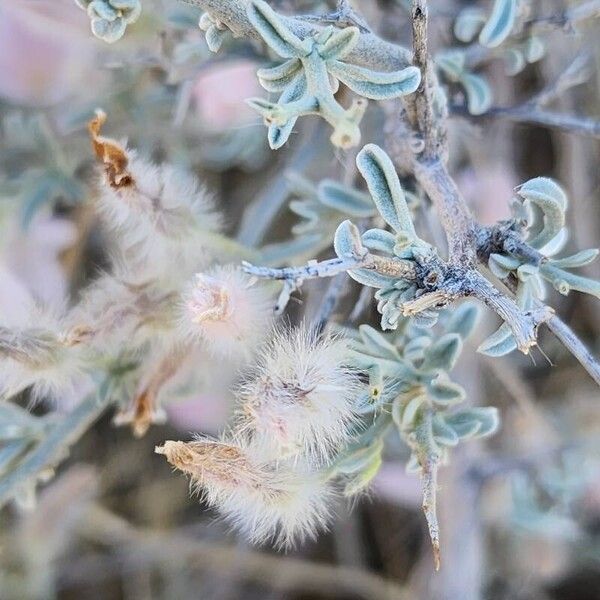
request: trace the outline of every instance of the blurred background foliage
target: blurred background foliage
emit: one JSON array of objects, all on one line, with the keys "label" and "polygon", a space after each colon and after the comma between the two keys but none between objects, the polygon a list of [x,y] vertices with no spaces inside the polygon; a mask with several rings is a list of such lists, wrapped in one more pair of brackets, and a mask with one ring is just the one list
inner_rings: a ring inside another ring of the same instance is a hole
[{"label": "blurred background foliage", "polygon": [[[474,355],[474,349],[498,324],[486,313],[453,374],[473,404],[499,407],[503,428],[491,440],[464,445],[440,475],[440,516],[446,549],[443,570],[434,576],[420,505],[419,479],[404,472],[409,450],[392,440],[386,446],[383,466],[368,493],[350,507],[340,503],[330,532],[285,555],[246,546],[188,495],[187,482],[152,452],[155,444],[194,431],[215,433],[225,424],[231,408],[231,373],[222,373],[203,395],[167,406],[169,422],[137,440],[104,417],[78,442],[52,482],[34,499],[25,490],[19,502],[3,509],[0,548],[0,599],[317,598],[468,598],[457,591],[482,587],[489,600],[600,599],[600,419],[598,389],[555,339],[543,332],[540,354],[492,359]],[[127,137],[142,153],[192,169],[206,182],[226,216],[226,231],[247,247],[266,247],[272,263],[301,264],[318,249],[330,257],[326,238],[310,225],[315,216],[336,228],[335,211],[319,203],[319,184],[324,178],[355,186],[352,154],[330,148],[327,127],[314,118],[303,119],[292,133],[292,142],[276,153],[269,152],[262,122],[242,101],[260,92],[254,70],[265,62],[261,45],[224,36],[221,53],[212,55],[198,26],[200,11],[175,0],[144,0],[142,15],[117,44],[107,45],[90,35],[88,19],[72,0],[2,0],[0,16],[0,311],[17,315],[23,290],[52,305],[68,304],[107,261],[92,205],[95,189],[93,158],[85,125],[97,106],[109,112],[111,135]],[[514,185],[540,174],[561,181],[572,201],[568,215],[572,249],[597,246],[600,234],[599,141],[530,125],[455,117],[451,123],[451,169],[477,217],[486,225],[507,217]],[[598,67],[600,63],[599,23],[582,23],[577,34],[555,31],[546,36],[547,56],[509,77],[501,60],[489,60],[483,69],[497,106],[518,105],[552,82],[583,51],[588,62],[588,82],[557,97],[556,108],[591,116],[600,114]],[[596,354],[600,354],[600,313],[593,297],[552,294],[552,304]],[[411,26],[405,2],[356,0],[354,4],[382,37],[408,45]],[[464,3],[449,0],[431,3],[433,52],[457,45],[451,25]],[[64,398],[56,405],[38,405],[33,414],[44,418],[23,424],[35,441],[39,428],[72,406],[74,398]],[[14,415],[0,406],[0,469],[11,463]],[[364,142],[383,143],[383,107],[371,102],[362,126]],[[314,310],[325,282],[306,284],[300,303],[289,305],[292,321]],[[313,0],[276,0],[271,5],[297,14],[329,12],[333,5]],[[413,197],[419,235],[440,238],[426,205]],[[545,15],[561,8],[562,2],[533,2]],[[599,278],[598,265],[591,265],[584,274]],[[348,302],[355,301],[359,286],[353,285]]]}]

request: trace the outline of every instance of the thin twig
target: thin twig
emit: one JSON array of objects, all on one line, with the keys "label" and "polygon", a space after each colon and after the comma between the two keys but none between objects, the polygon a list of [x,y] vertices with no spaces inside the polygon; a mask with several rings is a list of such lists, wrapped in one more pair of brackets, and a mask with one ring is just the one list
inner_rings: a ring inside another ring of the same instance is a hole
[{"label": "thin twig", "polygon": [[[362,32],[356,45],[347,56],[347,60],[354,63],[379,69],[394,70],[401,69],[411,64],[411,53],[405,48],[385,41],[372,33]],[[246,13],[249,0],[182,0],[187,3],[201,8],[230,29],[235,37],[249,37],[260,41],[261,37],[251,24]],[[318,30],[323,29],[321,25],[309,23],[296,17],[281,17],[294,34],[301,38],[309,37]]]},{"label": "thin twig", "polygon": [[519,106],[504,108],[498,107],[492,108],[482,115],[471,115],[464,107],[454,106],[450,109],[453,116],[465,117],[473,120],[496,119],[504,119],[514,122],[546,126],[555,129],[569,133],[600,139],[600,119],[570,115],[542,109],[534,109],[528,104]]}]

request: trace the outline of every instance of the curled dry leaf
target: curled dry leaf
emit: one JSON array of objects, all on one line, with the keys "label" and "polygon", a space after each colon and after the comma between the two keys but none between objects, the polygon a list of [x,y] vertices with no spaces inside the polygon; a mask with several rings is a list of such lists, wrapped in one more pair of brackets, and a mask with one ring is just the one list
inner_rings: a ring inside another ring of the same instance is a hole
[{"label": "curled dry leaf", "polygon": [[107,179],[111,187],[116,188],[128,187],[134,184],[133,177],[127,168],[129,161],[125,148],[115,140],[100,135],[101,128],[106,121],[107,116],[104,111],[97,109],[95,113],[95,117],[89,121],[88,128],[92,141],[92,145],[97,158],[102,161]]}]

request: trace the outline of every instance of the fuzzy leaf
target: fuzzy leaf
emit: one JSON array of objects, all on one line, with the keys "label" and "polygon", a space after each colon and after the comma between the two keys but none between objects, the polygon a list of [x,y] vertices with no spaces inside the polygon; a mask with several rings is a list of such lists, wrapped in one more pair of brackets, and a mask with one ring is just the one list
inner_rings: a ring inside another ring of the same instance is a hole
[{"label": "fuzzy leaf", "polygon": [[450,333],[444,335],[436,341],[424,351],[424,361],[421,367],[422,371],[450,371],[455,364],[462,349],[462,342],[460,336],[454,333]]},{"label": "fuzzy leaf", "polygon": [[499,416],[496,407],[472,407],[474,408],[463,409],[450,415],[444,415],[444,420],[457,434],[462,439],[475,438],[481,438],[492,434],[498,429],[499,423]]},{"label": "fuzzy leaf", "polygon": [[447,379],[435,378],[428,387],[428,392],[431,399],[437,404],[444,406],[460,403],[465,399],[466,395],[465,390],[459,385],[447,380]]},{"label": "fuzzy leaf", "polygon": [[387,154],[379,147],[373,144],[367,144],[358,154],[356,160],[357,167],[366,181],[370,193],[381,216],[397,232],[403,231],[415,236],[416,235],[410,214],[400,182],[391,160]]},{"label": "fuzzy leaf", "polygon": [[379,332],[369,325],[364,324],[359,326],[359,331],[367,352],[375,356],[379,356],[391,359],[392,360],[399,360],[400,356],[398,351],[393,344],[387,341],[385,337]]},{"label": "fuzzy leaf", "polygon": [[477,305],[469,302],[465,302],[452,311],[451,315],[445,325],[445,333],[457,333],[462,339],[466,339],[470,334],[477,323],[480,312]]},{"label": "fuzzy leaf", "polygon": [[362,234],[362,240],[364,245],[369,249],[384,252],[389,254],[393,254],[396,243],[396,237],[390,232],[380,229],[371,229]]},{"label": "fuzzy leaf", "polygon": [[469,73],[463,73],[460,78],[461,84],[463,85],[467,98],[468,110],[470,114],[477,115],[483,114],[490,108],[492,100],[492,95],[491,90],[486,80],[481,76]]},{"label": "fuzzy leaf", "polygon": [[488,266],[493,274],[500,279],[504,279],[510,275],[512,271],[516,270],[521,264],[519,260],[513,257],[495,253],[489,255]]},{"label": "fuzzy leaf", "polygon": [[517,48],[508,48],[503,55],[505,70],[506,74],[510,76],[518,75],[526,66],[526,59],[522,51]]},{"label": "fuzzy leaf", "polygon": [[328,62],[327,68],[330,73],[355,92],[364,97],[375,100],[382,100],[389,99],[412,93],[417,89],[421,78],[420,70],[412,66],[396,72],[379,72],[334,60]]},{"label": "fuzzy leaf", "polygon": [[312,44],[310,40],[302,40],[295,35],[287,26],[282,19],[267,3],[262,0],[251,0],[247,8],[247,15],[250,21],[266,43],[278,54],[284,58],[302,57],[306,56],[310,53]]},{"label": "fuzzy leaf", "polygon": [[432,430],[435,442],[444,446],[452,447],[457,445],[459,441],[459,437],[455,430],[445,422],[441,415],[435,415],[432,420]]},{"label": "fuzzy leaf", "polygon": [[570,256],[559,259],[551,259],[551,265],[560,268],[575,268],[587,265],[594,261],[597,257],[600,251],[597,249],[587,249]]},{"label": "fuzzy leaf", "polygon": [[525,56],[528,63],[534,63],[540,60],[544,55],[546,50],[544,42],[539,37],[535,36],[531,36],[527,41],[525,45]]},{"label": "fuzzy leaf", "polygon": [[454,81],[459,81],[464,72],[466,56],[463,50],[450,50],[448,51],[437,54],[435,58],[435,62],[440,69],[445,73],[448,78]]},{"label": "fuzzy leaf", "polygon": [[550,178],[541,177],[537,177],[526,182],[519,188],[518,193],[525,201],[529,201],[540,209],[543,215],[544,224],[542,230],[532,239],[528,240],[529,244],[536,248],[542,247],[559,233],[565,224],[565,214],[568,202],[566,195],[560,186]]},{"label": "fuzzy leaf", "polygon": [[365,250],[362,244],[358,228],[350,220],[345,220],[337,227],[334,237],[334,249],[339,258],[358,257],[364,255]]},{"label": "fuzzy leaf", "polygon": [[376,211],[373,203],[370,197],[366,194],[342,185],[335,181],[326,179],[321,182],[318,187],[318,197],[321,203],[344,214],[356,217],[369,217],[374,215]]},{"label": "fuzzy leaf", "polygon": [[319,55],[325,60],[341,59],[347,55],[354,47],[359,39],[360,33],[359,29],[355,27],[347,27],[341,30],[336,30],[323,45],[318,48]]},{"label": "fuzzy leaf", "polygon": [[567,271],[557,268],[550,263],[540,264],[540,272],[544,278],[553,283],[553,285],[561,294],[566,295],[572,290],[590,294],[600,299],[600,282],[592,279],[576,275]]},{"label": "fuzzy leaf", "polygon": [[301,66],[300,60],[296,58],[292,58],[277,66],[269,68],[262,68],[257,71],[257,75],[260,83],[263,88],[270,92],[279,92],[285,89],[299,73]]},{"label": "fuzzy leaf", "polygon": [[472,7],[467,7],[461,11],[454,24],[454,33],[457,39],[463,42],[467,43],[472,41],[483,26],[486,21],[485,13],[480,8]]},{"label": "fuzzy leaf", "polygon": [[499,46],[509,35],[514,25],[517,11],[517,0],[495,0],[491,15],[479,35],[479,42],[486,47],[493,48]]},{"label": "fuzzy leaf", "polygon": [[509,326],[505,323],[503,323],[498,330],[485,339],[478,347],[477,352],[488,356],[497,357],[505,355],[511,352],[517,348],[517,345],[511,330]]},{"label": "fuzzy leaf", "polygon": [[396,280],[395,279],[378,273],[372,270],[358,268],[360,269],[353,269],[348,271],[348,275],[353,279],[359,283],[367,286],[381,289],[382,288],[387,288],[393,285]]}]

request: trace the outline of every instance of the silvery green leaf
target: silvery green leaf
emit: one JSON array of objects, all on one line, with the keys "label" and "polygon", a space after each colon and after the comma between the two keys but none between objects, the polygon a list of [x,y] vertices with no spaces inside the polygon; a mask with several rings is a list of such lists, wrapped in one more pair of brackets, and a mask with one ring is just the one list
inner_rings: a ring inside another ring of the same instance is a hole
[{"label": "silvery green leaf", "polygon": [[405,468],[406,472],[410,474],[420,474],[421,470],[421,467],[417,458],[413,452],[410,456]]},{"label": "silvery green leaf", "polygon": [[460,78],[461,83],[465,91],[467,98],[467,103],[469,114],[478,115],[485,113],[490,108],[492,100],[492,95],[491,90],[486,80],[481,76],[470,73],[463,73]]},{"label": "silvery green leaf", "polygon": [[505,355],[511,352],[517,348],[517,345],[511,330],[509,326],[505,323],[503,323],[498,330],[483,341],[478,348],[477,352],[493,357],[497,357]]},{"label": "silvery green leaf", "polygon": [[509,35],[514,25],[517,11],[517,0],[495,0],[491,15],[487,21],[479,36],[479,42],[486,47],[493,48],[501,44]]},{"label": "silvery green leaf", "polygon": [[459,335],[452,333],[445,334],[436,341],[424,351],[424,361],[421,367],[422,371],[450,371],[455,364],[462,349],[462,342]]},{"label": "silvery green leaf", "polygon": [[[600,251],[597,249],[587,249],[570,256],[559,259],[551,259],[551,265],[560,268],[574,268],[583,266],[591,263],[596,259]],[[364,235],[363,240],[364,242]]]},{"label": "silvery green leaf", "polygon": [[256,97],[245,99],[246,104],[258,112],[262,116],[265,118],[269,118],[274,110],[277,108],[277,103],[261,98]]},{"label": "silvery green leaf", "polygon": [[396,245],[396,237],[391,233],[381,229],[370,229],[362,234],[362,240],[364,245],[369,249],[384,252],[389,254],[393,254],[395,243]]},{"label": "silvery green leaf", "polygon": [[495,253],[489,255],[488,266],[493,274],[500,279],[503,279],[509,276],[511,272],[518,268],[521,264],[519,260],[513,257]]},{"label": "silvery green leaf", "polygon": [[426,397],[421,395],[410,399],[407,403],[403,403],[400,397],[396,402],[399,404],[400,408],[396,410],[396,414],[394,414],[394,410],[392,410],[392,417],[401,431],[405,431],[413,429],[415,420],[420,408],[426,401]]},{"label": "silvery green leaf", "polygon": [[363,256],[365,251],[360,238],[360,233],[357,227],[349,220],[345,220],[337,227],[334,237],[334,249],[339,258],[358,257]]},{"label": "silvery green leaf", "polygon": [[459,441],[459,437],[455,430],[445,422],[441,415],[435,415],[432,420],[432,431],[435,442],[444,446],[451,447],[456,446]]},{"label": "silvery green leaf", "polygon": [[439,68],[443,71],[448,78],[454,81],[459,81],[465,69],[465,52],[461,50],[451,50],[437,54],[435,58],[435,62]]},{"label": "silvery green leaf", "polygon": [[109,22],[113,22],[119,18],[119,15],[116,9],[111,6],[110,3],[105,0],[93,0],[88,6],[88,15],[92,18],[98,18]]},{"label": "silvery green leaf", "polygon": [[364,97],[375,100],[385,100],[412,93],[416,90],[420,82],[421,75],[418,68],[411,66],[400,71],[379,73],[366,68],[351,65],[335,60],[327,62],[327,68],[330,73],[356,93]]},{"label": "silvery green leaf", "polygon": [[422,335],[424,336],[415,337],[408,342],[404,347],[403,354],[405,358],[411,361],[421,360],[424,356],[424,349],[431,345],[431,340],[428,336]]},{"label": "silvery green leaf", "polygon": [[349,475],[361,471],[366,468],[372,463],[374,456],[380,455],[383,448],[383,441],[380,439],[369,445],[356,448],[350,448],[348,453],[340,458],[335,464],[335,468],[336,472]]},{"label": "silvery green leaf", "polygon": [[510,48],[505,51],[503,56],[506,74],[510,76],[518,75],[526,66],[526,58],[519,48]]},{"label": "silvery green leaf", "polygon": [[376,212],[375,207],[370,197],[364,193],[342,185],[335,181],[327,179],[320,182],[318,189],[318,197],[321,203],[331,208],[348,215],[361,218],[373,216]]},{"label": "silvery green leaf", "polygon": [[480,8],[474,7],[467,7],[461,11],[454,24],[454,33],[457,39],[463,42],[467,43],[472,41],[483,26],[486,20],[485,13]]},{"label": "silvery green leaf", "polygon": [[328,39],[326,42],[318,47],[318,54],[325,60],[340,59],[346,56],[354,47],[359,39],[360,33],[359,29],[355,27],[347,27],[340,30],[336,30]]},{"label": "silvery green leaf", "polygon": [[360,269],[353,269],[348,271],[349,276],[360,284],[376,288],[387,288],[394,284],[395,279],[393,278],[382,275],[372,270],[358,268]]},{"label": "silvery green leaf", "polygon": [[97,37],[108,43],[113,43],[119,40],[124,35],[126,28],[126,24],[123,19],[117,19],[111,22],[101,19],[96,18],[91,20],[91,25],[92,33]]},{"label": "silvery green leaf", "polygon": [[208,12],[204,12],[200,17],[198,24],[198,26],[201,30],[206,31],[212,26],[214,25],[214,23],[209,13]]},{"label": "silvery green leaf", "polygon": [[465,399],[466,395],[464,390],[461,386],[446,379],[438,377],[430,382],[428,389],[429,397],[437,404],[443,406],[447,406],[461,402]]},{"label": "silvery green leaf", "polygon": [[292,58],[277,66],[269,68],[262,68],[257,71],[257,75],[260,83],[263,88],[270,92],[279,92],[285,89],[299,73],[302,64],[298,58]]},{"label": "silvery green leaf", "polygon": [[569,235],[568,228],[564,226],[552,239],[539,249],[539,252],[545,256],[552,256],[561,251],[567,243]]},{"label": "silvery green leaf", "polygon": [[211,52],[216,53],[220,50],[225,37],[225,31],[219,29],[215,26],[212,26],[206,31],[205,36],[206,42],[208,47]]},{"label": "silvery green leaf", "polygon": [[596,281],[592,279],[576,275],[567,271],[560,269],[549,263],[543,263],[540,267],[540,272],[544,278],[552,283],[553,285],[561,294],[566,295],[572,290],[590,294],[600,299],[600,282]]},{"label": "silvery green leaf", "polygon": [[424,310],[413,316],[412,317],[413,321],[420,326],[426,328],[430,328],[434,326],[437,322],[439,318],[439,312],[433,309],[427,309],[429,310]]},{"label": "silvery green leaf", "polygon": [[386,357],[393,360],[396,359],[396,360],[400,359],[400,354],[393,344],[392,344],[379,332],[369,325],[364,324],[359,326],[359,331],[367,352],[374,354],[376,356]]},{"label": "silvery green leaf", "polygon": [[474,408],[462,409],[450,415],[444,415],[444,420],[457,434],[462,439],[475,438],[481,438],[492,434],[498,429],[499,423],[499,416],[496,407],[472,407]]},{"label": "silvery green leaf", "polygon": [[466,339],[470,334],[477,323],[480,312],[478,306],[470,302],[465,302],[452,311],[450,316],[445,325],[445,333],[455,333],[460,335],[461,339]]},{"label": "silvery green leaf", "polygon": [[534,63],[542,59],[546,51],[544,41],[540,37],[536,36],[531,36],[527,41],[525,45],[525,54],[527,62]]},{"label": "silvery green leaf", "polygon": [[530,202],[539,208],[543,214],[544,225],[541,231],[527,242],[534,247],[538,248],[543,246],[559,233],[564,226],[565,222],[565,213],[567,206],[567,199],[566,195],[560,186],[550,178],[542,177],[537,177],[526,182],[519,188],[517,193],[525,200]]},{"label": "silvery green leaf", "polygon": [[412,221],[398,177],[390,158],[381,148],[373,144],[367,144],[358,154],[356,160],[357,167],[366,181],[369,191],[382,218],[396,231],[404,231],[416,237],[416,235]]},{"label": "silvery green leaf", "polygon": [[281,148],[287,141],[293,130],[293,128],[297,120],[297,117],[291,117],[285,124],[281,126],[273,124],[268,127],[267,137],[270,148],[274,150]]},{"label": "silvery green leaf", "polygon": [[377,454],[373,454],[370,461],[359,474],[352,478],[353,479],[344,486],[344,496],[349,497],[353,496],[365,489],[380,470],[382,462],[381,452]]},{"label": "silvery green leaf", "polygon": [[265,42],[278,54],[284,58],[303,57],[309,55],[313,43],[309,40],[302,40],[295,35],[287,26],[281,18],[267,3],[262,0],[251,0],[248,5],[247,10],[247,15],[251,23],[259,33]]}]

